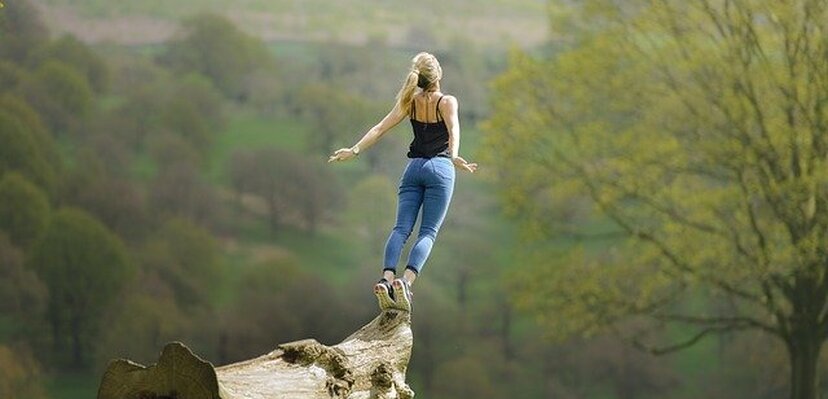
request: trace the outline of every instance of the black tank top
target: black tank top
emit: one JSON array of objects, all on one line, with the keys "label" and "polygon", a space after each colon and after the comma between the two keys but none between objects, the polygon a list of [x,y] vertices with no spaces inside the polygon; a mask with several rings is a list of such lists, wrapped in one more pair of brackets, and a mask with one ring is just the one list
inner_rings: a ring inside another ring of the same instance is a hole
[{"label": "black tank top", "polygon": [[450,158],[448,129],[439,110],[439,104],[443,97],[442,95],[438,100],[434,110],[437,117],[437,122],[423,122],[415,119],[416,111],[416,102],[412,100],[412,106],[410,119],[414,134],[414,138],[409,147],[408,158],[424,158],[443,157]]}]

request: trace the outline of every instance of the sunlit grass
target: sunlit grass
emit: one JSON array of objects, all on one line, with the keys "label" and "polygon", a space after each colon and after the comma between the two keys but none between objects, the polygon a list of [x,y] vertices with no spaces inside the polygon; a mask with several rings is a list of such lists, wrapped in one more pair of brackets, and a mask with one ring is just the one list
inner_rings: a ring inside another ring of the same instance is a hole
[{"label": "sunlit grass", "polygon": [[209,171],[209,177],[214,182],[227,184],[226,175],[227,164],[235,150],[244,149],[253,149],[275,147],[300,152],[304,150],[304,138],[308,133],[308,127],[297,119],[263,116],[251,111],[240,111],[232,114],[226,129],[215,137],[215,143],[210,154],[211,165]]},{"label": "sunlit grass", "polygon": [[131,170],[130,171],[132,177],[139,181],[149,181],[156,175],[158,168],[157,164],[147,152],[136,154],[130,166]]}]

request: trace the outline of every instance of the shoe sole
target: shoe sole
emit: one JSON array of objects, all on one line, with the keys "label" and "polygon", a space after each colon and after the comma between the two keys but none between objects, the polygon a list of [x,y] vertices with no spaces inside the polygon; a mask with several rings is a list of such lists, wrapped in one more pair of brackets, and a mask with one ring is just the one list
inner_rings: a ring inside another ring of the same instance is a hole
[{"label": "shoe sole", "polygon": [[412,307],[410,299],[410,294],[407,286],[399,280],[395,280],[392,285],[396,293],[398,293],[397,297],[397,301],[395,303],[395,308],[403,311],[410,312]]},{"label": "shoe sole", "polygon": [[386,310],[391,308],[395,308],[395,302],[391,297],[387,286],[383,284],[379,283],[374,286],[374,293],[377,298],[379,306],[381,310]]}]

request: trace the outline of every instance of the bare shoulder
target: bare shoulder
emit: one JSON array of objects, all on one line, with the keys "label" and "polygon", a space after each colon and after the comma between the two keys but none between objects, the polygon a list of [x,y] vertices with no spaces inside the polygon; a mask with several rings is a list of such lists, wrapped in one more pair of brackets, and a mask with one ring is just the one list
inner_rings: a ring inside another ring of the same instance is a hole
[{"label": "bare shoulder", "polygon": [[452,95],[447,94],[443,96],[443,101],[454,105],[458,104],[458,101],[456,97]]},{"label": "bare shoulder", "polygon": [[445,110],[450,111],[458,109],[458,101],[455,96],[446,94],[442,98],[439,105],[438,105],[441,110]]}]

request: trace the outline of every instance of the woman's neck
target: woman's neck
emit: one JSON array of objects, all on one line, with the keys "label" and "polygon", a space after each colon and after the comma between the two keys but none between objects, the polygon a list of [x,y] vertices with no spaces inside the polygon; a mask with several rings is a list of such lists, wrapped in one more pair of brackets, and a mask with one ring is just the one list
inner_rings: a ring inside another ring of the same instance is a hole
[{"label": "woman's neck", "polygon": [[427,89],[422,91],[422,94],[429,97],[440,93],[440,90],[439,85],[438,87],[432,88]]}]

